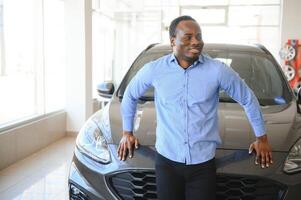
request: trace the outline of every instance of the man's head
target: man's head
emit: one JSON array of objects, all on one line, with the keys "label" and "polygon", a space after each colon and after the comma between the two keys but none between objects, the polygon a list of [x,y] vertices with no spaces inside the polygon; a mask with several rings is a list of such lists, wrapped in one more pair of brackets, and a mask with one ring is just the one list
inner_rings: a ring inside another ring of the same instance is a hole
[{"label": "man's head", "polygon": [[203,48],[204,43],[202,39],[202,36],[200,27],[198,24],[192,17],[188,16],[180,16],[172,21],[170,25],[169,30],[170,42],[174,53],[179,60],[185,60],[185,61],[190,63],[198,59],[199,55],[200,55]]}]

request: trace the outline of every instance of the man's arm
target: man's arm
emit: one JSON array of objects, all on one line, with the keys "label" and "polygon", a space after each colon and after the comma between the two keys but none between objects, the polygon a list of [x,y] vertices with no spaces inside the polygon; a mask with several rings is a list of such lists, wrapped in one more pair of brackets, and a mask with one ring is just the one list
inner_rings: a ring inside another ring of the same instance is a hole
[{"label": "man's arm", "polygon": [[269,164],[272,163],[272,153],[271,148],[268,142],[268,138],[267,137],[262,114],[259,103],[256,97],[251,89],[247,85],[232,68],[229,67],[224,64],[223,63],[219,72],[220,87],[231,97],[241,105],[244,109],[251,124],[255,134],[257,138],[256,141],[251,144],[249,148],[249,154],[254,150],[256,151],[256,155],[255,164],[261,163],[261,168],[269,167]]},{"label": "man's arm", "polygon": [[131,159],[133,155],[133,145],[137,149],[139,143],[137,139],[133,134],[133,126],[136,109],[138,100],[146,91],[148,89],[152,86],[152,78],[153,76],[152,63],[148,63],[140,69],[134,77],[130,82],[126,89],[122,99],[121,107],[121,111],[123,128],[123,136],[121,140],[117,151],[119,156],[120,160],[125,160],[128,152]]}]

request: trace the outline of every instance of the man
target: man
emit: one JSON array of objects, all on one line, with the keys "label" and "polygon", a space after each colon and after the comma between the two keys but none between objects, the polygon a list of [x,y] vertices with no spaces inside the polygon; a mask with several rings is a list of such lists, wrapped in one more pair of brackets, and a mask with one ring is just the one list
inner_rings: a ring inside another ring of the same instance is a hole
[{"label": "man", "polygon": [[219,90],[221,89],[243,106],[257,138],[255,142],[250,145],[249,152],[256,151],[255,164],[260,163],[262,168],[268,167],[272,162],[271,148],[267,139],[262,115],[258,101],[253,93],[249,88],[231,68],[220,62],[201,54],[204,43],[199,25],[191,16],[182,16],[173,20],[169,29],[171,46],[173,50],[172,54],[162,57],[155,61],[146,64],[136,75],[128,86],[123,97],[121,110],[123,121],[123,135],[118,148],[119,159],[125,160],[127,155],[131,158],[133,154],[133,146],[138,147],[138,140],[133,134],[133,123],[138,99],[152,85],[155,89],[155,102],[157,114],[156,143],[157,154],[155,163],[158,198],[162,200],[178,200],[188,199],[215,200],[216,179],[215,154],[216,146],[221,142],[218,132],[218,126],[217,111]]}]

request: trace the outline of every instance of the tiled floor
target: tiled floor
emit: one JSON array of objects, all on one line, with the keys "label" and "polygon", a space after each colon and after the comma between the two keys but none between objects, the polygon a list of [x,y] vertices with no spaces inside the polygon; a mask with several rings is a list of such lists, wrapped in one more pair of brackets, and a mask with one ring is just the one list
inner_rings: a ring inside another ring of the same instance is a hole
[{"label": "tiled floor", "polygon": [[0,172],[0,200],[5,200],[67,200],[68,196],[67,183],[69,167],[72,159],[73,151],[75,144],[75,137],[65,137],[23,160],[16,163],[1,171]]}]

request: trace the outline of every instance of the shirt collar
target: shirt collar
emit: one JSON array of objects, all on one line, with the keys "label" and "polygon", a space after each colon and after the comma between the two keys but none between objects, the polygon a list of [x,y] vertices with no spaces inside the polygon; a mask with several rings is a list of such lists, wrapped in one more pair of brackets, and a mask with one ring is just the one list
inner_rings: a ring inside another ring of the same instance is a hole
[{"label": "shirt collar", "polygon": [[[204,62],[204,58],[203,54],[201,54],[198,59],[199,60],[197,60],[193,63],[193,67],[194,66],[199,63],[203,64],[202,63]],[[172,62],[176,62],[178,64],[175,56],[172,52],[169,58],[169,62],[171,63]]]}]

